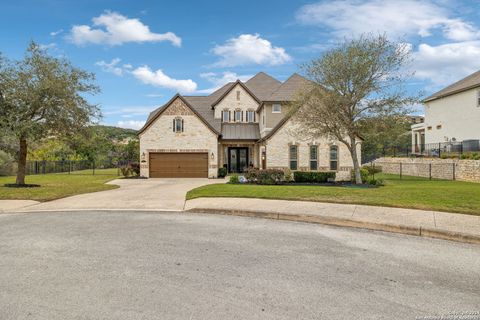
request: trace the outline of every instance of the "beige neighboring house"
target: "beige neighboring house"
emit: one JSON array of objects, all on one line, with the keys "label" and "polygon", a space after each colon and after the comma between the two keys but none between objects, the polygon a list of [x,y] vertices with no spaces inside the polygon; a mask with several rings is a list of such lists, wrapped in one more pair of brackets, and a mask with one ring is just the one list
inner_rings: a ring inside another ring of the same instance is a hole
[{"label": "beige neighboring house", "polygon": [[[143,128],[139,131],[141,167],[141,177],[201,177],[216,178],[220,167],[225,167],[231,173],[235,172],[240,173],[249,167],[300,170],[330,170],[337,171],[337,179],[349,179],[352,163],[349,151],[343,144],[326,138],[313,140],[302,137],[296,132],[294,123],[288,113],[289,104],[300,89],[307,84],[308,80],[298,74],[294,74],[283,82],[261,72],[245,82],[238,81],[228,83],[208,96],[190,96],[177,94],[164,105],[153,111],[149,116]],[[359,143],[358,149],[359,157],[361,147]]]},{"label": "beige neighboring house", "polygon": [[430,148],[435,148],[435,145],[440,145],[448,151],[460,151],[458,150],[448,150],[449,147],[459,149],[463,149],[463,151],[475,151],[479,150],[480,131],[480,70],[463,79],[435,93],[424,100],[425,110],[425,118],[423,123],[414,124],[411,126],[412,132],[412,153],[421,153]]}]

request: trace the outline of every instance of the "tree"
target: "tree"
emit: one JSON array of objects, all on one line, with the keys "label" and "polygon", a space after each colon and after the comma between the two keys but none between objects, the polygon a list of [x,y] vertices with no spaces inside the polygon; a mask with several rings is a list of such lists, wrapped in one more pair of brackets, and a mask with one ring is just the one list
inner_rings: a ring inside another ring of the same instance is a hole
[{"label": "tree", "polygon": [[100,112],[97,106],[89,103],[83,95],[88,94],[95,94],[99,92],[99,87],[94,84],[95,75],[74,67],[67,59],[52,57],[35,43],[31,42],[22,61],[9,61],[5,59],[0,60],[0,115],[0,129],[15,136],[18,142],[18,167],[16,183],[20,185],[25,185],[25,175],[28,141],[48,136],[57,137],[77,131],[89,124],[93,120],[100,117]]},{"label": "tree", "polygon": [[364,133],[363,120],[383,116],[403,115],[407,113],[407,106],[418,100],[407,95],[402,88],[409,74],[402,71],[411,58],[407,45],[390,41],[383,35],[378,36],[364,35],[356,39],[346,40],[338,46],[325,52],[320,58],[311,61],[304,66],[307,76],[312,81],[293,103],[292,111],[300,132],[307,136],[315,137],[326,136],[337,140],[345,145],[348,149],[352,158],[355,175],[355,183],[361,184],[360,165],[357,148]]}]

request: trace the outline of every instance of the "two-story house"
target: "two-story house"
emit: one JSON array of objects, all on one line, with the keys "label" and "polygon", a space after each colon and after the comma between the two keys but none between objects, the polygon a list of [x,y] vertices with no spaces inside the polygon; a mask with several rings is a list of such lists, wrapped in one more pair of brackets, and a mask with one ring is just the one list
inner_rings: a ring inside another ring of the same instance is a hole
[{"label": "two-story house", "polygon": [[[218,167],[226,167],[229,172],[242,172],[248,167],[289,169],[294,170],[332,170],[341,172],[336,176],[348,178],[352,167],[352,161],[347,148],[342,144],[330,139],[324,138],[315,140],[302,137],[296,131],[289,112],[289,103],[295,98],[295,94],[309,81],[296,73],[283,82],[261,72],[245,82],[238,81],[228,83],[208,96],[190,96],[177,94],[171,100],[151,113],[144,126],[139,132],[140,143],[141,175],[145,177],[217,177]],[[360,144],[358,150],[360,155]]]},{"label": "two-story house", "polygon": [[[441,151],[444,147],[445,151],[450,151],[449,148],[459,148],[469,151],[479,151],[480,129],[480,70],[463,79],[431,95],[424,100],[425,112],[425,118],[423,123],[414,124],[411,126],[412,132],[412,153],[428,153],[430,149]],[[436,147],[437,144],[442,147]]]}]

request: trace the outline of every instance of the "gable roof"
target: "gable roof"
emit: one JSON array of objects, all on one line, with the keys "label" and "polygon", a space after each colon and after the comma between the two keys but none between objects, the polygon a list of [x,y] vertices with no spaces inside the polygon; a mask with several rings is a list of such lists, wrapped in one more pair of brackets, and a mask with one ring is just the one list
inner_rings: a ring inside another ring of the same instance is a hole
[{"label": "gable roof", "polygon": [[210,117],[210,113],[204,112],[204,108],[198,107],[202,104],[197,100],[197,108],[194,108],[188,100],[192,102],[196,100],[195,98],[207,98],[209,97],[197,96],[184,97],[177,93],[174,97],[167,102],[167,103],[153,111],[149,116],[144,126],[139,130],[137,134],[139,135],[145,131],[168,107],[172,103],[178,98],[182,100],[194,113],[206,126],[216,134],[220,136],[220,124],[218,124],[217,128],[211,124],[215,124],[212,113],[211,119],[207,120],[204,116]]},{"label": "gable roof", "polygon": [[255,101],[259,104],[261,104],[261,102],[250,90],[244,83],[239,80],[237,80],[215,100],[214,101],[211,105],[212,109],[220,102],[224,99],[226,95],[228,95],[231,91],[231,90],[235,88],[236,85],[239,85],[249,93]]},{"label": "gable roof", "polygon": [[265,101],[290,101],[294,99],[296,94],[303,88],[308,85],[311,81],[296,73],[295,73],[284,82],[274,91],[270,95]]},{"label": "gable roof", "polygon": [[282,82],[270,76],[263,72],[256,73],[256,75],[245,82],[245,86],[261,101],[265,101],[271,94],[273,92],[281,86]]},{"label": "gable roof", "polygon": [[426,102],[434,100],[465,91],[476,87],[480,87],[480,70],[456,82],[437,92],[426,98],[423,102]]}]

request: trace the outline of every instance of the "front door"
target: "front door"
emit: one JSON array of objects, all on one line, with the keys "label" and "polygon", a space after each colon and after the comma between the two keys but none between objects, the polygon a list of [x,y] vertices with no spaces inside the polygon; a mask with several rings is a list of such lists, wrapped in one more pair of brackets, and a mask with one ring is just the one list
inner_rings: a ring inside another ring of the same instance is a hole
[{"label": "front door", "polygon": [[236,147],[232,147],[228,148],[228,162],[229,172],[232,173],[240,173],[247,169],[248,165],[248,148]]}]

